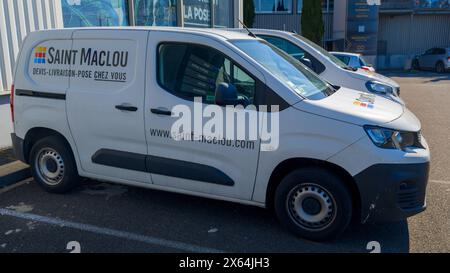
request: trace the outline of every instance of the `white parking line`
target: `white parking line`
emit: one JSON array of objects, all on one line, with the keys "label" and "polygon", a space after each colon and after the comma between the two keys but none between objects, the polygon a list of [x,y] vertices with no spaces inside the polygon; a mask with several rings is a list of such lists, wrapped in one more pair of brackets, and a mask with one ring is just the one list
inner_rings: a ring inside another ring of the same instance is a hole
[{"label": "white parking line", "polygon": [[148,236],[127,232],[86,224],[78,223],[60,219],[47,217],[28,213],[17,212],[17,211],[6,209],[0,209],[0,215],[13,217],[47,224],[61,227],[65,227],[93,233],[115,237],[130,240],[176,249],[189,252],[208,253],[222,253],[225,251],[195,245]]},{"label": "white parking line", "polygon": [[450,185],[450,181],[438,180],[428,180],[433,183],[446,184]]}]

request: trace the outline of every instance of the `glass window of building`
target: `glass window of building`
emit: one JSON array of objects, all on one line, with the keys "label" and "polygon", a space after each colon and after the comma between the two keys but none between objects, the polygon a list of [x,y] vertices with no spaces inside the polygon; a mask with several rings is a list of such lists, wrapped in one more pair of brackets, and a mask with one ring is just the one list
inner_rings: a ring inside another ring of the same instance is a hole
[{"label": "glass window of building", "polygon": [[67,27],[79,27],[102,26],[124,26],[129,25],[128,6],[128,1],[124,0],[62,0],[62,6],[64,26]]},{"label": "glass window of building", "polygon": [[184,0],[184,25],[187,27],[211,27],[211,9],[210,0]]},{"label": "glass window of building", "polygon": [[450,1],[448,0],[416,0],[415,3],[416,8],[421,9],[450,9]]},{"label": "glass window of building", "polygon": [[[230,0],[183,0],[183,9],[179,9],[182,1],[172,0],[69,0],[62,0],[64,27],[71,27],[110,26],[126,26],[130,25],[143,26],[178,26],[182,24],[177,20],[180,16],[177,11],[182,10],[182,15],[185,27],[217,27],[222,28],[233,27],[234,23],[234,1]],[[279,5],[284,5],[284,3],[293,0],[278,0],[275,2],[281,1]],[[130,18],[134,18],[134,22],[130,22]]]},{"label": "glass window of building", "polygon": [[322,0],[322,8],[324,12],[333,12],[334,8],[334,0]]},{"label": "glass window of building", "polygon": [[177,0],[134,0],[135,22],[136,26],[177,26]]},{"label": "glass window of building", "polygon": [[255,10],[256,13],[288,13],[292,12],[292,0],[254,0]]},{"label": "glass window of building", "polygon": [[[321,0],[322,6],[323,13],[324,12],[332,12],[334,7],[334,0]],[[303,0],[298,0],[297,3],[297,11],[299,14],[302,13],[303,4]]]},{"label": "glass window of building", "polygon": [[214,27],[222,28],[225,27],[233,27],[233,1],[229,0],[213,0],[214,5],[213,10],[214,8]]}]

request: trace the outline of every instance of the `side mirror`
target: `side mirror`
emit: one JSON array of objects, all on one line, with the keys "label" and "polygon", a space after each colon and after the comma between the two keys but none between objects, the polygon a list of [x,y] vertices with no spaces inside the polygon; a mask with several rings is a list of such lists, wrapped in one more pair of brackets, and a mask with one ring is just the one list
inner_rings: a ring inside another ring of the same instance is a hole
[{"label": "side mirror", "polygon": [[301,58],[300,61],[300,62],[306,66],[311,69],[313,69],[312,63],[310,59],[305,58]]},{"label": "side mirror", "polygon": [[238,100],[237,91],[236,87],[234,85],[222,82],[216,87],[215,96],[215,103],[220,106],[233,105],[235,105]]}]

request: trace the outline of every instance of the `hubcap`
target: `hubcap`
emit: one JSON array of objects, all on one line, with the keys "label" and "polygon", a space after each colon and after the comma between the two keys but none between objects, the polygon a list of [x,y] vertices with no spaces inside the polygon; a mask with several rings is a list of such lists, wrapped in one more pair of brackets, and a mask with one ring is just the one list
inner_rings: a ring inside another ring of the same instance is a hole
[{"label": "hubcap", "polygon": [[302,227],[302,228],[313,231],[318,231],[327,228],[334,220],[336,216],[336,203],[333,196],[321,186],[314,184],[303,184],[294,188],[289,194],[287,200],[287,205],[290,217],[294,222]]},{"label": "hubcap", "polygon": [[35,164],[38,174],[43,181],[47,184],[53,186],[59,184],[62,180],[65,173],[65,169],[64,162],[60,154],[53,149],[49,148],[44,148],[39,151]]}]

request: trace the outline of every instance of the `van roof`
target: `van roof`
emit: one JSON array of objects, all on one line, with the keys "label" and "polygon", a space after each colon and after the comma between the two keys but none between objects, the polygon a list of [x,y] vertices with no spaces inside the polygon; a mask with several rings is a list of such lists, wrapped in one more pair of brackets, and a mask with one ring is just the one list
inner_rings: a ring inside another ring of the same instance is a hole
[{"label": "van roof", "polygon": [[103,30],[130,31],[134,30],[151,31],[177,32],[197,34],[209,36],[213,36],[220,39],[224,40],[239,39],[256,39],[246,34],[241,32],[229,31],[225,29],[211,28],[200,28],[178,27],[167,27],[163,26],[159,27],[151,26],[133,26],[131,27],[90,27],[68,28],[58,29],[44,30],[41,32],[56,32],[60,31],[62,32],[84,30]]}]

